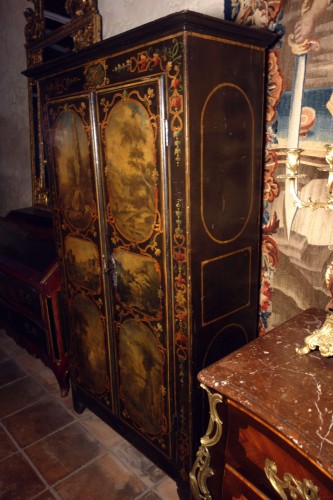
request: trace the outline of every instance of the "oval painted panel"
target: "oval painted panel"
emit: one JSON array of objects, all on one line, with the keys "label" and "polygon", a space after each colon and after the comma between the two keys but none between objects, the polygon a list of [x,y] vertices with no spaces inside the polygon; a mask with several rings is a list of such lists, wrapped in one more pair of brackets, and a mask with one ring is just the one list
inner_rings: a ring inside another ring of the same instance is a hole
[{"label": "oval painted panel", "polygon": [[206,102],[203,110],[201,124],[201,213],[204,226],[208,234],[214,241],[223,242],[237,238],[247,223],[252,207],[253,185],[253,116],[250,104],[245,95],[237,86],[225,84],[212,91]]},{"label": "oval painted panel", "polygon": [[63,209],[65,217],[69,223],[79,229],[83,229],[89,226],[91,220],[91,216],[93,201],[92,188],[90,174],[90,159],[88,138],[82,121],[78,114],[72,110],[68,110],[60,113],[56,121],[54,131],[54,152],[56,167],[57,184],[60,204]]},{"label": "oval painted panel", "polygon": [[156,156],[154,134],[148,112],[139,102],[131,99],[116,103],[110,111],[105,131],[105,142],[107,162],[105,172],[107,181],[108,201],[117,227],[120,233],[129,240],[135,242],[145,241],[152,233],[157,204],[156,189]]},{"label": "oval painted panel", "polygon": [[128,320],[122,325],[119,336],[119,357],[121,392],[122,399],[127,411],[136,424],[140,426],[144,432],[151,434],[157,434],[161,431],[163,411],[162,403],[163,403],[161,388],[163,384],[163,360],[153,333],[142,322],[134,320]]},{"label": "oval painted panel", "polygon": [[98,394],[105,392],[107,385],[107,380],[105,352],[104,330],[98,309],[92,301],[83,294],[79,294],[74,299],[71,306],[72,328],[73,326],[76,357],[76,362],[78,366],[79,382],[87,387],[92,391]]}]

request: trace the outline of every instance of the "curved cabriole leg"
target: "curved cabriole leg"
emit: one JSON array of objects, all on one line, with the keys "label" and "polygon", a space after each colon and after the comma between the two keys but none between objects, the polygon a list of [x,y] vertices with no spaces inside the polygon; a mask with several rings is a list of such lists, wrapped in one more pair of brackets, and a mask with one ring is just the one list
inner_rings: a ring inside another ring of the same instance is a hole
[{"label": "curved cabriole leg", "polygon": [[216,408],[219,403],[222,403],[223,399],[222,395],[215,393],[211,393],[205,385],[201,384],[201,387],[207,392],[208,396],[210,411],[210,418],[206,433],[200,440],[201,444],[196,455],[196,459],[193,466],[192,470],[189,475],[190,479],[190,485],[192,494],[195,500],[212,500],[212,497],[207,485],[207,480],[215,474],[210,466],[211,462],[211,457],[209,448],[217,444],[222,436],[222,426],[223,424],[219,416]]}]

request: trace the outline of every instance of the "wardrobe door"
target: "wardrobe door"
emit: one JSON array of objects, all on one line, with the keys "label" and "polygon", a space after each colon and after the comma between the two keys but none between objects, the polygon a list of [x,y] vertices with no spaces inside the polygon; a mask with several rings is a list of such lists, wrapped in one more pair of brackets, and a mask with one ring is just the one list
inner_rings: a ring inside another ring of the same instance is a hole
[{"label": "wardrobe door", "polygon": [[113,329],[116,339],[116,387],[120,420],[169,458],[172,453],[171,435],[172,389],[170,382],[170,346],[172,342],[167,313],[170,309],[169,288],[167,273],[169,258],[167,230],[167,175],[164,149],[163,116],[164,112],[163,93],[163,79],[154,77],[97,92],[98,110],[98,119],[101,135],[104,195],[106,202],[105,210],[107,239],[112,270],[109,281],[114,301],[114,318]]},{"label": "wardrobe door", "polygon": [[104,297],[104,286],[102,268],[102,250],[99,208],[100,201],[95,159],[97,155],[94,149],[90,110],[90,96],[83,95],[47,103],[49,151],[53,168],[54,214],[58,250],[63,266],[70,333],[70,356],[73,396],[75,401],[75,393],[78,387],[112,410],[113,406],[110,395],[111,382],[110,377],[109,343],[107,332],[107,315]]}]

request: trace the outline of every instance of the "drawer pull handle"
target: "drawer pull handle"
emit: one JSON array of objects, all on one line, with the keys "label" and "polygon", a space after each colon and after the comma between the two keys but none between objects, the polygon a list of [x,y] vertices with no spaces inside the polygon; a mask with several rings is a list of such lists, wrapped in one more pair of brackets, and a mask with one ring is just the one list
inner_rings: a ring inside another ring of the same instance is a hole
[{"label": "drawer pull handle", "polygon": [[309,500],[320,500],[318,489],[311,480],[304,479],[303,481],[296,480],[290,473],[285,473],[282,480],[277,475],[278,471],[275,462],[268,459],[266,459],[264,469],[266,476],[274,489],[280,496],[282,500],[288,500],[288,497],[284,490],[289,490],[289,495],[292,500],[300,499]]}]

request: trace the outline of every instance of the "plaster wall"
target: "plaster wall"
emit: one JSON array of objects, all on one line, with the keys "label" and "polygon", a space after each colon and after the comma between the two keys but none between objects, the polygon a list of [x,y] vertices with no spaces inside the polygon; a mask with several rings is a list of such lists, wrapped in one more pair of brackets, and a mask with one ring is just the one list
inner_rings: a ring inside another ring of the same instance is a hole
[{"label": "plaster wall", "polygon": [[[23,13],[28,4],[24,1],[0,0],[1,16],[0,75],[0,216],[3,216],[13,209],[31,206],[32,201],[31,192],[30,143],[27,79],[20,72],[26,68],[24,28],[26,23]],[[201,12],[218,17],[222,17],[223,9],[223,0],[173,0],[165,1],[157,0],[99,0],[98,4],[103,24],[103,39],[172,13],[186,9]]]},{"label": "plaster wall", "polygon": [[30,151],[29,122],[27,80],[20,72],[26,68],[24,42],[25,44],[24,34],[25,20],[23,13],[26,6],[24,2],[0,0],[1,22],[0,67],[0,196],[0,215],[5,215],[10,209],[26,207],[31,205],[31,184]]},{"label": "plaster wall", "polygon": [[186,9],[195,11],[218,17],[222,17],[223,11],[223,0],[167,0],[169,1],[153,0],[125,0],[121,1],[117,0],[99,0],[98,5],[103,21],[103,37],[105,38],[117,34],[172,13],[178,12]]}]

